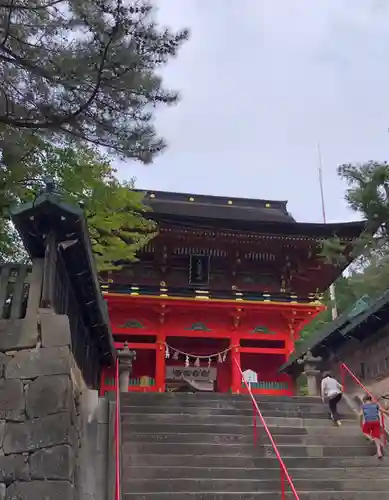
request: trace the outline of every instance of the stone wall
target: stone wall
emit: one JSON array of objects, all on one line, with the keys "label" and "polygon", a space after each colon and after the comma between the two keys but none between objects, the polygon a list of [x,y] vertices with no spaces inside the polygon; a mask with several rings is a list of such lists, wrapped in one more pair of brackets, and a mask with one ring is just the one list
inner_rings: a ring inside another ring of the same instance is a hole
[{"label": "stone wall", "polygon": [[[108,419],[99,415],[99,401],[96,394],[90,396],[72,356],[69,325],[67,316],[58,316],[47,310],[40,309],[38,315],[15,321],[0,320],[0,499],[15,500],[103,500],[104,496],[98,496],[98,492],[106,491],[103,466],[105,454],[103,438],[100,442],[88,433],[88,428],[99,430],[99,419],[102,433]],[[100,469],[97,473],[97,446],[101,446]],[[99,473],[99,485],[91,484],[91,475],[96,478]],[[86,487],[85,467],[89,467],[89,482]]]}]

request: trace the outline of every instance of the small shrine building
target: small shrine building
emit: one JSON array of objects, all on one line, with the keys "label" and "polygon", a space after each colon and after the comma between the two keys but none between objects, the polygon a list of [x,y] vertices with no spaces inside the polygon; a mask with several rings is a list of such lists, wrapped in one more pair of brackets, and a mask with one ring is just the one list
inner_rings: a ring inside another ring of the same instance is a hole
[{"label": "small shrine building", "polygon": [[[245,390],[237,363],[249,378],[254,393],[274,395],[293,395],[295,391],[293,377],[278,371],[293,353],[302,328],[322,310],[321,295],[351,261],[351,249],[365,227],[363,222],[336,223],[332,224],[296,222],[287,210],[287,202],[197,195],[154,191],[146,193],[145,201],[151,208],[150,217],[158,223],[158,234],[139,254],[139,261],[123,266],[122,270],[102,273],[102,284],[117,348],[122,348],[126,342],[136,353],[128,391],[156,391],[177,390],[185,381],[194,389],[239,393]],[[326,263],[320,255],[323,240],[336,237],[345,245],[345,259],[341,266]],[[101,393],[113,390],[113,371],[108,370],[103,375]]]}]

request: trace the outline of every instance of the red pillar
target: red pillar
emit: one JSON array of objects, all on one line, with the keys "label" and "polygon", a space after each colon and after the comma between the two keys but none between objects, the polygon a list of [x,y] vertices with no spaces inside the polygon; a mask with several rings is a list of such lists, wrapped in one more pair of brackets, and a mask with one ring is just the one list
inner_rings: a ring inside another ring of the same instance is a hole
[{"label": "red pillar", "polygon": [[231,391],[234,394],[239,394],[241,391],[241,378],[242,378],[239,370],[236,364],[236,360],[240,366],[240,347],[233,347],[231,351],[231,370],[232,374]]},{"label": "red pillar", "polygon": [[156,366],[155,370],[156,376],[156,387],[158,392],[165,392],[165,366],[166,362],[165,355],[165,336],[160,335],[162,336],[158,336],[157,342],[158,344],[156,348]]}]

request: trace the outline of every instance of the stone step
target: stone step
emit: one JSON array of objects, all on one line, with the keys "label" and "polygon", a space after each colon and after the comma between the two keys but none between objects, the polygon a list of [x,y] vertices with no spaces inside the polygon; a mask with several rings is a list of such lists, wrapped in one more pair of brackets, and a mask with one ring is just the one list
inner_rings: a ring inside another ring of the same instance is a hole
[{"label": "stone step", "polygon": [[[170,479],[155,479],[151,481],[148,479],[132,479],[128,482],[124,481],[123,486],[123,493],[129,492],[134,493],[148,493],[169,492],[174,493],[183,492],[227,492],[251,493],[260,492],[280,492],[280,478],[259,480],[245,479],[182,479],[174,480]],[[385,492],[389,491],[389,479],[382,479],[378,481],[365,481],[365,479],[318,480],[312,479],[297,479],[293,481],[297,492],[312,491],[322,492],[325,491],[351,491],[349,490],[363,491],[366,489],[373,491]]]},{"label": "stone step", "polygon": [[[275,458],[269,457],[254,456],[251,454],[236,456],[223,455],[217,454],[213,456],[201,455],[194,455],[190,454],[186,455],[173,453],[165,455],[161,454],[147,453],[137,454],[135,450],[128,448],[123,454],[123,466],[131,468],[136,466],[159,467],[167,467],[171,468],[178,467],[231,468],[263,468],[279,470],[279,463]],[[314,469],[337,468],[352,468],[356,467],[373,468],[388,466],[389,459],[387,458],[380,462],[374,456],[354,457],[287,457],[283,458],[287,468],[293,469],[298,468]]]},{"label": "stone step", "polygon": [[[227,493],[221,492],[217,492],[197,493],[193,492],[177,493],[150,493],[146,494],[130,493],[126,493],[122,495],[123,500],[280,500],[281,496],[280,491],[276,492],[252,493],[231,492]],[[315,491],[299,493],[299,500],[389,500],[389,493],[385,492],[369,491],[370,490],[362,491],[349,490],[351,491],[331,492],[324,491],[320,492]],[[286,500],[295,499],[295,496],[291,493],[286,493]]]},{"label": "stone step", "polygon": [[[179,430],[170,433],[156,432],[137,432],[125,430],[122,433],[123,442],[130,443],[136,442],[165,443],[175,444],[180,443],[213,443],[236,444],[253,444],[253,432],[251,428],[247,433],[184,433]],[[314,445],[325,445],[351,446],[355,444],[362,446],[366,444],[367,440],[362,434],[358,435],[354,435],[341,434],[339,431],[331,435],[321,435],[315,436],[303,435],[273,434],[277,445],[286,444],[293,444],[297,446]],[[258,445],[268,444],[269,439],[263,431],[258,434],[257,441]],[[277,430],[282,430],[282,428],[277,428]]]},{"label": "stone step", "polygon": [[[173,447],[170,443],[158,442],[152,443],[147,442],[127,442],[123,443],[122,448],[124,454],[162,454],[166,456],[170,453],[177,455],[195,455],[228,456],[232,457],[245,456],[252,454],[255,456],[268,456],[274,453],[271,445],[264,444],[255,448],[250,444],[208,443],[210,442],[198,443],[176,443]],[[362,446],[308,446],[282,445],[278,446],[278,450],[282,457],[341,457],[370,456],[372,453],[372,448],[367,444]]]},{"label": "stone step", "polygon": [[[196,399],[184,400],[176,398],[171,399],[161,398],[140,400],[131,398],[125,398],[121,402],[121,408],[132,407],[130,408],[149,406],[157,407],[162,406],[166,408],[200,408],[221,409],[226,408],[235,409],[252,409],[252,401],[248,398],[244,398],[231,400],[227,399],[221,400],[198,400]],[[274,409],[283,410],[292,408],[309,411],[310,410],[323,410],[327,411],[327,407],[320,399],[313,403],[296,403],[292,400],[279,402],[271,400],[263,401],[258,401],[258,406],[261,410],[268,409],[266,410]],[[345,402],[341,402],[338,407],[347,412],[351,411]]]},{"label": "stone step", "polygon": [[[221,408],[196,407],[188,408],[184,406],[164,406],[157,405],[153,406],[121,406],[121,414],[124,416],[130,414],[134,415],[139,414],[158,414],[181,415],[189,415],[194,416],[198,415],[212,417],[237,416],[253,416],[253,409],[249,407],[245,408],[229,407],[225,406]],[[312,408],[308,406],[305,410],[291,406],[284,409],[273,408],[271,409],[262,409],[261,412],[264,417],[307,418],[313,418],[328,419],[328,411],[326,407]],[[341,414],[343,418],[355,418],[351,412]]]},{"label": "stone step", "polygon": [[[194,401],[198,404],[202,401],[240,401],[249,400],[249,395],[232,395],[229,393],[175,393],[121,393],[121,400],[124,404],[127,401],[138,401],[142,404],[146,404],[145,401],[158,401],[162,400],[167,401],[171,400]],[[321,398],[308,396],[295,396],[291,397],[287,396],[254,396],[257,402],[285,403],[298,404],[321,403]]]},{"label": "stone step", "polygon": [[[138,466],[124,468],[124,476],[133,479],[182,479],[186,478],[228,479],[279,479],[280,475],[279,468],[242,468],[232,467],[228,468],[202,467],[168,467],[162,466],[158,467]],[[328,468],[304,468],[288,469],[291,479],[338,480],[345,479],[349,480],[363,478],[367,480],[389,479],[389,464],[384,462],[380,462],[380,467]]]},{"label": "stone step", "polygon": [[[122,432],[123,440],[125,440],[126,436],[134,432],[139,433],[183,433],[188,434],[192,433],[199,434],[232,434],[237,433],[249,436],[253,436],[253,425],[247,425],[211,424],[210,423],[192,424],[183,423],[181,424],[164,424],[156,422],[150,423],[129,423],[125,418],[122,425]],[[307,428],[285,427],[270,427],[270,430],[273,435],[281,434],[290,435],[308,435]],[[323,428],[323,433],[327,430],[334,431],[338,431],[338,428],[334,426]],[[356,430],[350,426],[344,428],[349,432]],[[262,426],[258,425],[259,432],[261,432]]]},{"label": "stone step", "polygon": [[[214,416],[201,413],[195,415],[190,413],[186,414],[157,413],[127,414],[122,414],[122,422],[127,424],[132,423],[151,423],[156,422],[162,424],[181,424],[219,423],[222,421],[226,424],[235,425],[251,425],[253,420],[253,416],[233,415]],[[265,419],[268,426],[279,426],[294,427],[298,428],[310,426],[314,427],[323,426],[323,422],[327,419],[273,417],[270,416]],[[342,420],[343,425],[351,425],[358,426],[356,419],[351,417]],[[332,425],[328,419],[328,426]]]},{"label": "stone step", "polygon": [[[157,421],[150,423],[129,422],[125,418],[122,427],[122,433],[124,441],[127,435],[133,433],[155,433],[162,434],[179,433],[188,434],[192,433],[199,434],[240,434],[249,436],[253,436],[253,424],[237,425],[239,424],[231,425],[227,423],[214,424],[207,422],[196,424],[188,424],[185,422],[179,424],[161,423]],[[273,436],[282,435],[308,436],[315,437],[327,436],[336,438],[340,435],[354,437],[361,435],[360,427],[356,425],[346,425],[339,429],[330,422],[323,422],[322,427],[290,427],[284,426],[280,427],[274,426],[268,426]],[[261,435],[264,431],[262,426],[258,421],[258,435]]]}]

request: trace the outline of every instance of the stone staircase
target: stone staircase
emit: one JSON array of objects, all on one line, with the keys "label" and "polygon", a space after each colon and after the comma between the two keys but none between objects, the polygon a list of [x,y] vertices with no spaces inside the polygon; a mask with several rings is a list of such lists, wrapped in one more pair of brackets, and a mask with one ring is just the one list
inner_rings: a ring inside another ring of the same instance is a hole
[{"label": "stone staircase", "polygon": [[[122,451],[123,455],[122,500],[265,500],[281,499],[279,466],[263,428],[258,427],[258,446],[253,447],[252,406],[248,396],[197,393],[141,394],[134,393],[122,395]],[[344,406],[339,408],[344,416],[341,429],[334,426],[319,398],[303,397],[286,398],[276,397],[260,397],[259,406],[268,424],[294,483],[301,500],[389,500],[389,456],[380,462],[374,456],[375,449],[362,435],[354,415]]]}]

